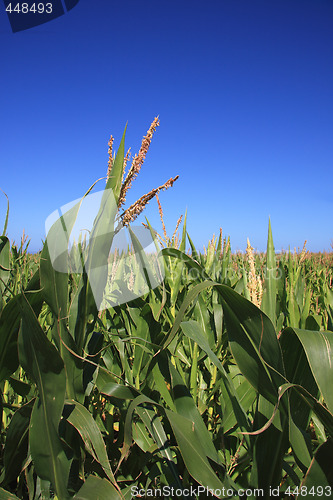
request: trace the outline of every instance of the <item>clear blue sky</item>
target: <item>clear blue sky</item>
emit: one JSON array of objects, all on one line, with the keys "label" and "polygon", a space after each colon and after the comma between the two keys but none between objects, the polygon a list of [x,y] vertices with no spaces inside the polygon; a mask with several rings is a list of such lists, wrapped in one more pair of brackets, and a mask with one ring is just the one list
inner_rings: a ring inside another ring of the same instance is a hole
[{"label": "clear blue sky", "polygon": [[[126,144],[135,154],[153,118],[159,114],[161,123],[156,133],[143,170],[133,185],[129,203],[176,174],[180,176],[174,187],[160,195],[168,232],[171,236],[179,215],[188,210],[188,230],[199,250],[222,226],[224,235],[230,235],[232,250],[245,250],[248,236],[254,249],[265,250],[269,215],[276,249],[300,247],[308,239],[308,249],[314,251],[329,250],[333,235],[332,213],[333,205],[333,2],[329,0],[121,0],[81,0],[70,12],[44,25],[13,34],[2,3],[0,11],[0,64],[1,70],[0,125],[0,187],[10,198],[9,238],[18,242],[24,228],[31,239],[30,250],[38,250],[45,235],[44,221],[55,209],[81,196],[96,179],[106,175],[108,140],[112,132],[117,148],[125,125],[128,120]],[[156,200],[152,201],[145,212],[153,226],[160,229]],[[0,192],[0,227],[5,219],[6,199]]]}]

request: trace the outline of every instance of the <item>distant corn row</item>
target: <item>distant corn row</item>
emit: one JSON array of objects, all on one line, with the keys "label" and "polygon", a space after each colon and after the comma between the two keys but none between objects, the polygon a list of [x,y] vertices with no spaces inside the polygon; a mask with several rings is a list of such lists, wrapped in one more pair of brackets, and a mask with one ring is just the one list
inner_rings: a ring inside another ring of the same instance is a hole
[{"label": "distant corn row", "polygon": [[[311,253],[306,250],[306,241],[302,251],[284,252],[276,255],[276,274],[278,311],[276,321],[279,331],[288,326],[321,330],[332,329],[332,314],[329,307],[332,301],[333,263],[333,252]],[[245,254],[241,252],[232,253],[229,239],[224,238],[222,242],[213,236],[203,253],[199,254],[195,251],[195,255],[203,269],[218,281],[223,277],[227,283],[260,308],[262,303],[265,280],[267,254],[263,252],[254,252],[249,242]],[[19,249],[14,245],[12,249],[12,274],[15,291],[21,281],[26,285],[38,267],[40,254],[29,254],[26,248],[22,245]],[[134,289],[134,276],[139,289],[142,284],[142,275],[134,269],[129,269],[127,275],[123,267],[121,257],[116,253],[109,257],[109,288],[116,291],[119,278],[129,281],[131,289]],[[160,238],[161,247],[165,247],[178,249],[179,243],[178,223],[172,238],[167,237],[165,232],[164,239]],[[194,272],[189,272],[187,268],[182,268],[182,280],[193,280]],[[192,253],[188,250],[187,254],[193,257]],[[133,251],[133,262],[136,256]]]}]

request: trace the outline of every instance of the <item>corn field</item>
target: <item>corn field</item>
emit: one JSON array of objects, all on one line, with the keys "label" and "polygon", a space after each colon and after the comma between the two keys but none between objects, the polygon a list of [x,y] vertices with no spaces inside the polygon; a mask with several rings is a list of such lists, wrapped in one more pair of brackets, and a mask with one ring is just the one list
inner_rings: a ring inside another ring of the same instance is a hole
[{"label": "corn field", "polygon": [[[148,287],[144,294],[137,269],[141,242],[132,234],[132,269],[111,250],[118,225],[128,228],[153,197],[157,197],[163,222],[163,214],[157,193],[171,187],[177,176],[145,195],[125,211],[126,193],[139,173],[159,121],[155,119],[126,175],[125,170],[131,156],[124,149],[125,132],[115,156],[110,139],[107,182],[89,241],[77,241],[74,258],[69,252],[62,254],[62,271],[54,267],[48,238],[39,254],[29,254],[26,238],[17,246],[6,237],[8,210],[0,243],[0,377],[1,383],[0,500],[74,499],[189,498],[270,499],[333,497],[333,360],[333,253],[311,254],[307,251],[275,253],[270,222],[268,227],[267,250],[264,254],[254,252],[249,241],[246,253],[232,253],[230,238],[214,236],[202,254],[197,251],[186,228],[186,219],[179,221],[172,237],[157,235],[146,220],[145,228],[153,237],[164,267],[164,278],[154,287],[144,271]],[[106,291],[100,308],[91,284],[88,264],[93,257],[100,263],[98,278]],[[124,281],[136,296],[129,301],[110,304],[110,297],[118,297]],[[66,225],[69,234],[77,213],[75,207],[59,221]],[[112,191],[116,205],[106,205],[106,195]],[[68,264],[79,257],[81,269]]]}]

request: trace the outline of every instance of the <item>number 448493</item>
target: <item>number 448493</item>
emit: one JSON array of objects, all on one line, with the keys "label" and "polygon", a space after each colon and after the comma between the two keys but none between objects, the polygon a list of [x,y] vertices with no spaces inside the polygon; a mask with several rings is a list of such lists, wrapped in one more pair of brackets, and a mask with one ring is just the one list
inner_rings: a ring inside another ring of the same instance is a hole
[{"label": "number 448493", "polygon": [[290,495],[295,495],[298,497],[307,496],[309,495],[315,497],[327,497],[331,498],[332,490],[333,489],[329,486],[319,486],[308,488],[307,486],[295,487],[293,488],[289,486],[285,492],[285,494]]},{"label": "number 448493", "polygon": [[9,3],[7,7],[6,6],[6,11],[10,13],[19,13],[23,14],[32,13],[39,14],[48,13],[46,14],[52,13],[52,4],[51,2],[45,3],[45,4],[41,2],[30,5],[30,7],[28,3],[22,2],[24,3],[17,3],[15,4]]}]

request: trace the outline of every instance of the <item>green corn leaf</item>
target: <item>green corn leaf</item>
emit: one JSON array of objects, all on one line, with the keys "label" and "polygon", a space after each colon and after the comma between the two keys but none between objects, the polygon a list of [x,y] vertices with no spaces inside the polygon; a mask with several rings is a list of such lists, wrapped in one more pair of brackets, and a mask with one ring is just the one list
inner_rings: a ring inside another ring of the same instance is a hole
[{"label": "green corn leaf", "polygon": [[148,271],[150,267],[150,265],[146,256],[144,252],[144,250],[139,240],[135,234],[132,230],[130,226],[128,228],[131,240],[134,250],[136,258],[139,260],[140,264],[140,271],[142,272],[150,290],[155,287],[153,281],[152,281]]},{"label": "green corn leaf", "polygon": [[231,251],[230,238],[228,236],[227,243],[224,247],[223,251],[222,264],[221,272],[219,281],[223,283],[227,283],[228,281],[228,274],[230,270]]},{"label": "green corn leaf", "polygon": [[[222,414],[223,428],[224,433],[226,433],[235,427],[242,427],[243,429],[250,429],[247,414],[251,409],[257,398],[257,394],[252,386],[244,376],[240,385],[235,388],[236,394],[235,398],[228,396],[233,393],[233,388],[229,389],[229,394],[226,389],[224,384],[221,388],[221,395],[220,399],[223,410]],[[235,385],[233,380],[231,381],[229,376],[229,383]],[[246,427],[244,426],[244,422],[246,423]],[[243,413],[245,414],[245,419],[244,417]]]},{"label": "green corn leaf", "polygon": [[285,393],[291,389],[295,390],[303,399],[309,407],[315,414],[331,436],[333,435],[333,414],[315,398],[303,387],[299,385],[287,383],[282,385],[279,389],[279,401]]},{"label": "green corn leaf", "polygon": [[0,500],[20,500],[17,496],[7,491],[0,487]]},{"label": "green corn leaf", "polygon": [[[258,407],[255,415],[254,426],[256,428],[261,427],[271,420],[271,424],[263,432],[259,432],[255,437],[254,444],[252,445],[253,463],[250,483],[264,491],[264,497],[268,499],[270,497],[269,493],[271,487],[277,487],[281,480],[282,476],[283,458],[288,448],[288,428],[286,427],[287,417],[283,415],[278,411],[274,413],[274,408],[271,403],[261,396],[259,397]],[[274,414],[274,418],[271,418],[272,414]]]},{"label": "green corn leaf", "polygon": [[[289,382],[300,385],[306,389],[313,397],[318,398],[318,386],[312,372],[303,346],[299,338],[293,329],[287,327],[281,334],[280,341],[286,373],[286,377]],[[305,431],[308,426],[311,411],[309,407],[302,398],[301,399],[294,390],[289,397],[290,408],[291,414],[296,425]]]},{"label": "green corn leaf", "polygon": [[217,338],[216,337],[217,343],[217,348],[219,348],[222,343],[223,322],[223,310],[222,305],[216,302],[213,303],[214,324]]},{"label": "green corn leaf", "polygon": [[28,395],[32,388],[32,384],[24,382],[20,380],[13,376],[10,376],[8,380],[10,385],[17,395],[24,397],[28,396]]},{"label": "green corn leaf", "polygon": [[187,309],[190,305],[196,298],[200,292],[208,288],[212,287],[215,283],[211,281],[205,281],[200,283],[192,288],[188,293],[185,298],[174,321],[173,325],[169,333],[163,344],[162,348],[165,349],[168,347],[175,337],[177,333],[184,316]]},{"label": "green corn leaf", "polygon": [[4,459],[5,475],[2,482],[4,486],[13,481],[20,475],[24,462],[27,458],[28,446],[28,441],[29,427],[32,409],[34,401],[31,401],[20,408],[14,413],[6,433],[6,444],[4,452]]},{"label": "green corn leaf", "polygon": [[95,476],[90,475],[86,480],[83,485],[78,492],[74,495],[73,500],[93,500],[91,499],[100,500],[122,500],[123,498],[120,492],[116,489],[114,485],[105,479]]},{"label": "green corn leaf", "polygon": [[301,315],[299,307],[296,300],[295,293],[294,289],[292,288],[291,284],[289,284],[288,311],[288,325],[291,327],[296,328],[300,326]]},{"label": "green corn leaf", "polygon": [[51,482],[58,497],[65,499],[69,497],[67,490],[67,481],[71,462],[66,458],[58,432],[58,428],[64,404],[66,387],[66,378],[64,364],[57,350],[47,338],[40,326],[32,308],[23,294],[20,301],[22,320],[18,341],[20,363],[25,370],[34,380],[38,389],[38,397],[33,408],[30,423],[29,443],[32,459],[37,473],[41,478]]},{"label": "green corn leaf", "polygon": [[68,248],[70,236],[78,216],[79,211],[83,201],[90,193],[98,181],[96,181],[88,190],[79,202],[61,216],[51,227],[48,233],[47,238],[42,250],[40,264],[40,278],[44,299],[51,309],[57,321],[56,327],[52,329],[53,337],[66,367],[67,376],[66,379],[66,387],[67,397],[83,400],[83,392],[82,381],[80,377],[81,361],[66,348],[68,347],[73,351],[79,353],[78,349],[73,342],[74,332],[74,327],[70,334],[67,328],[68,300],[68,276],[70,269],[68,254]]},{"label": "green corn leaf", "polygon": [[331,498],[333,494],[333,472],[332,468],[333,458],[333,440],[330,438],[317,449],[309,468],[300,486],[300,493],[297,497],[297,499],[305,498],[310,499],[321,497]]},{"label": "green corn leaf", "polygon": [[311,447],[311,443],[309,438],[305,432],[300,429],[294,422],[292,415],[290,413],[289,420],[289,440],[293,450],[297,464],[304,473],[308,468],[310,464],[312,456]]},{"label": "green corn leaf", "polygon": [[187,237],[190,244],[191,250],[191,254],[193,259],[198,262],[200,261],[200,257],[199,254],[198,254],[193,242],[190,237],[188,233],[187,232]]},{"label": "green corn leaf", "polygon": [[61,318],[67,315],[68,289],[68,275],[69,271],[68,248],[70,236],[76,222],[80,208],[84,200],[96,185],[98,181],[93,184],[84,195],[81,200],[58,218],[48,231],[47,239],[42,250],[40,262],[40,281],[43,289],[44,299],[49,305],[56,318]]},{"label": "green corn leaf", "polygon": [[[289,382],[300,385],[310,393],[314,398],[318,398],[318,387],[306,357],[305,351],[298,337],[295,333],[293,329],[289,328],[283,331],[281,335],[280,340],[286,372],[286,376]],[[312,458],[311,447],[311,443],[308,435],[306,432],[311,414],[311,408],[299,395],[296,391],[292,391],[289,395],[289,438],[299,467],[305,472],[309,466]]]},{"label": "green corn leaf", "polygon": [[262,300],[262,306],[261,308],[265,314],[269,317],[273,325],[276,326],[276,260],[275,253],[272,234],[270,218],[269,220],[268,236],[267,245],[266,262],[265,279],[265,283]]},{"label": "green corn leaf", "polygon": [[313,414],[311,419],[313,424],[316,436],[318,440],[319,444],[324,444],[322,443],[326,442],[327,438],[325,431],[325,429],[323,425],[315,414]]},{"label": "green corn leaf", "polygon": [[10,275],[10,244],[9,239],[5,236],[0,236],[0,311],[2,307],[2,298],[5,292],[6,288]]},{"label": "green corn leaf", "polygon": [[7,194],[2,190],[1,190],[5,196],[7,200],[7,205],[6,216],[3,230],[2,235],[2,236],[6,236],[7,226],[8,226],[9,210],[9,200]]},{"label": "green corn leaf", "polygon": [[206,280],[211,280],[210,276],[206,273],[202,266],[192,258],[185,253],[175,248],[165,248],[160,251],[163,256],[167,256],[175,258],[182,261],[183,262],[187,265],[189,269],[194,269],[197,273],[200,278]]},{"label": "green corn leaf", "polygon": [[125,139],[127,124],[126,124],[121,141],[111,171],[109,179],[107,180],[106,189],[110,189],[113,192],[117,205],[120,193],[122,180],[125,149]]},{"label": "green corn leaf", "polygon": [[[120,462],[127,456],[132,442],[132,424],[131,426],[133,412],[141,405],[146,403],[155,405],[160,409],[164,411],[170,423],[174,433],[181,453],[189,473],[201,484],[209,487],[213,489],[223,488],[223,485],[214,472],[202,448],[202,442],[198,440],[198,436],[197,425],[192,419],[188,419],[181,415],[170,410],[165,410],[164,408],[142,394],[132,402],[128,410],[126,417],[124,439],[124,445]],[[150,434],[154,438],[156,430]],[[175,377],[178,372],[174,371],[173,376]],[[164,432],[162,441],[166,439]],[[178,379],[174,381],[177,383]]]},{"label": "green corn leaf", "polygon": [[136,444],[146,453],[153,453],[157,451],[158,447],[154,441],[150,436],[144,423],[140,421],[135,422],[133,421],[132,431],[133,435],[133,439]]},{"label": "green corn leaf", "polygon": [[[102,378],[103,382],[100,388],[101,393],[114,398],[122,399],[127,400],[125,399],[132,400],[136,398],[136,397],[140,395],[140,392],[129,386],[119,384],[112,382],[106,382],[106,384]],[[97,380],[97,386],[99,381]]]},{"label": "green corn leaf", "polygon": [[143,407],[141,406],[136,406],[136,411],[148,430],[150,434],[157,446],[160,453],[166,460],[176,484],[179,488],[183,487],[177,471],[172,452],[170,448],[168,439],[162,424],[154,409],[148,406]]},{"label": "green corn leaf", "polygon": [[[166,410],[166,414],[170,422],[186,467],[190,475],[200,484],[207,488],[214,490],[218,490],[222,491],[226,486],[219,479],[212,468],[209,462],[198,443],[196,437],[194,422],[177,413],[175,413],[170,410]],[[221,495],[217,498],[227,498]]]},{"label": "green corn leaf", "polygon": [[150,334],[150,324],[143,315],[143,311],[137,308],[128,308],[133,322],[131,330],[131,336],[133,339],[134,346],[133,351],[133,355],[134,359],[132,369],[134,378],[137,380],[137,387],[139,387],[140,379],[142,376],[148,361],[151,357],[147,351],[149,349],[149,345],[151,341]]},{"label": "green corn leaf", "polygon": [[77,402],[73,401],[66,401],[66,413],[68,412],[67,420],[79,433],[87,450],[101,466],[106,475],[113,484],[117,485],[111,468],[102,436],[97,424],[92,415],[84,406]]},{"label": "green corn leaf", "polygon": [[[9,301],[1,312],[0,319],[0,381],[7,378],[15,372],[19,365],[17,345],[17,341],[20,321],[21,317],[21,309],[20,304],[23,296],[20,294],[9,300]],[[42,295],[40,291],[32,291],[33,287],[39,287],[39,280],[32,282],[30,292],[26,291],[25,295],[37,315],[38,315],[42,306]]]},{"label": "green corn leaf", "polygon": [[305,293],[304,304],[302,308],[301,315],[300,323],[301,329],[306,329],[306,321],[310,313],[311,299],[312,295],[312,291],[310,287],[305,291]]},{"label": "green corn leaf", "polygon": [[220,463],[220,461],[211,436],[207,429],[195,403],[188,389],[184,383],[181,377],[169,359],[169,364],[170,382],[174,404],[176,408],[177,413],[192,421],[194,429],[193,434],[194,439],[194,435],[198,446],[205,455],[217,463]]},{"label": "green corn leaf", "polygon": [[[55,317],[60,321],[60,327],[58,330],[58,339],[56,336],[55,341],[66,363],[68,369],[73,362],[71,358],[67,363],[68,357],[60,339],[62,335],[66,335],[63,326],[64,320],[67,316],[68,312],[68,275],[70,271],[70,265],[68,257],[68,248],[70,236],[76,222],[80,208],[86,196],[88,196],[98,181],[96,181],[88,190],[79,202],[77,203],[61,216],[51,227],[48,233],[47,238],[42,251],[40,263],[40,275],[41,285],[43,289],[44,300],[48,303]],[[75,332],[71,332],[73,337]]]},{"label": "green corn leaf", "polygon": [[168,362],[165,356],[160,355],[157,359],[157,364],[153,365],[152,372],[153,377],[156,389],[157,389],[171,410],[177,411],[170,392],[170,377],[165,378],[165,370],[168,370]]},{"label": "green corn leaf", "polygon": [[191,321],[181,323],[181,327],[185,335],[195,341],[208,356],[221,373],[223,383],[227,392],[230,401],[236,418],[242,430],[249,432],[252,428],[248,418],[241,404],[234,386],[220,361],[211,349],[198,323]]},{"label": "green corn leaf", "polygon": [[[40,280],[43,291],[43,296],[45,301],[50,307],[55,317],[60,319],[66,316],[67,312],[68,288],[67,259],[63,265],[64,272],[60,272],[55,270],[52,264],[47,241],[46,240],[42,251],[40,265]],[[65,260],[67,256],[67,253],[61,256]],[[57,341],[58,347],[60,347],[60,341],[58,338]]]},{"label": "green corn leaf", "polygon": [[208,310],[207,305],[203,297],[203,294],[200,294],[195,305],[193,313],[193,318],[199,323],[207,341],[211,349],[215,347],[215,342],[214,333],[210,323],[210,315]]},{"label": "green corn leaf", "polygon": [[184,253],[185,253],[186,249],[186,239],[187,233],[186,229],[187,223],[187,209],[186,209],[184,218],[182,234],[182,238],[180,243],[179,250]]},{"label": "green corn leaf", "polygon": [[243,281],[244,295],[246,299],[250,301],[251,300],[250,291],[248,287],[248,281],[246,269],[242,265],[242,275]]},{"label": "green corn leaf", "polygon": [[[52,331],[53,337],[66,367],[66,389],[67,397],[73,397],[82,400],[83,394],[83,390],[81,376],[82,374],[80,368],[82,362],[67,349],[68,346],[73,352],[77,351],[74,341],[67,328],[66,321],[68,302],[68,274],[65,272],[60,272],[54,269],[52,265],[47,242],[45,242],[42,252],[40,266],[41,284],[43,288],[43,295],[44,299],[50,307],[57,320]],[[62,257],[66,260],[67,254]]]},{"label": "green corn leaf", "polygon": [[248,379],[255,389],[274,405],[277,400],[279,386],[285,381],[284,374],[284,369],[281,350],[274,328],[270,320],[263,312],[250,302],[226,285],[216,285],[216,289],[222,297],[222,301],[224,316],[226,324],[230,348],[239,367],[244,376]]},{"label": "green corn leaf", "polygon": [[131,403],[127,411],[126,416],[124,428],[124,441],[123,445],[120,459],[118,463],[118,469],[122,462],[128,455],[130,448],[132,444],[132,424],[133,416],[134,412],[139,405],[146,403],[156,405],[156,402],[141,393],[140,395],[135,398]]},{"label": "green corn leaf", "polygon": [[288,339],[292,334],[296,335],[304,350],[307,361],[311,369],[312,374],[330,412],[333,413],[333,393],[331,388],[333,379],[333,332],[317,332],[292,328],[287,328],[283,333]]}]

